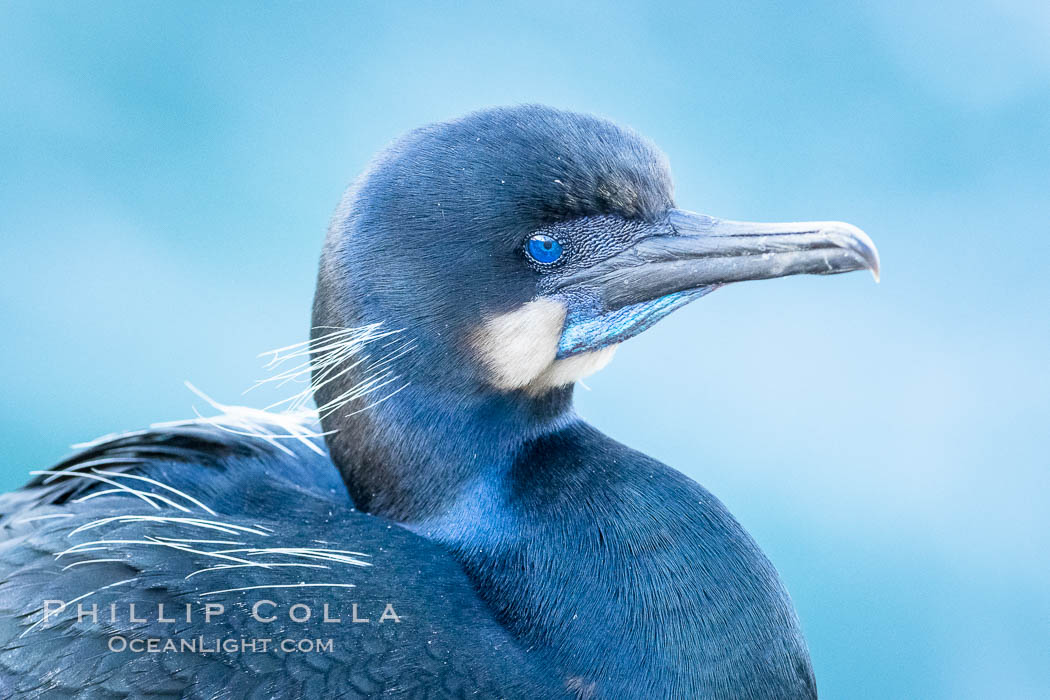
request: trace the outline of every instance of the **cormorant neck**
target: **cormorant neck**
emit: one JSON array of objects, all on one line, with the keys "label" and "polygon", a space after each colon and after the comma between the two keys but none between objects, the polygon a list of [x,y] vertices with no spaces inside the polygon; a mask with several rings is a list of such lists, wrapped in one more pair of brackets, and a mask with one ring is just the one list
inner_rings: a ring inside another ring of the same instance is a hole
[{"label": "cormorant neck", "polygon": [[[474,498],[478,490],[501,483],[525,444],[574,420],[571,386],[556,388],[538,397],[519,392],[501,393],[477,387],[458,390],[411,382],[391,397],[365,410],[354,412],[352,407],[322,420],[326,431],[334,431],[326,437],[333,461],[340,471],[357,508],[408,524],[424,521],[449,510],[464,499]],[[323,404],[327,394],[340,391],[338,386],[327,385],[318,391],[318,405]]]}]

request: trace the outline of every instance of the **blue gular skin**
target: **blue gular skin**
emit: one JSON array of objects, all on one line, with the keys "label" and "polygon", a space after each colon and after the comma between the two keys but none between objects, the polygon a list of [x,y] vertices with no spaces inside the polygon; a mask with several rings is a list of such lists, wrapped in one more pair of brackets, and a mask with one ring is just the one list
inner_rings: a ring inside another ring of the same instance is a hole
[{"label": "blue gular skin", "polygon": [[575,303],[573,299],[566,300],[568,309],[564,329],[558,345],[557,358],[563,359],[585,352],[595,351],[624,341],[646,330],[670,313],[718,288],[713,286],[669,294],[654,300],[629,305],[613,311],[596,313],[583,304]]},{"label": "blue gular skin", "polygon": [[[211,424],[194,421],[103,439],[0,500],[0,697],[416,697],[812,700],[817,690],[799,620],[771,562],[717,498],[679,472],[600,433],[572,410],[572,356],[623,341],[724,283],[789,275],[878,268],[874,247],[862,232],[837,222],[764,225],[717,220],[676,209],[665,157],[639,135],[602,119],[538,106],[486,110],[416,130],[384,150],[349,189],[333,219],[322,253],[313,312],[313,387],[321,419],[236,412]],[[133,639],[168,636],[333,638],[330,653],[109,653],[112,635]],[[65,617],[43,624],[43,597],[92,604],[140,603],[138,618],[95,624]],[[358,349],[337,341],[363,328],[400,331]],[[286,616],[276,628],[250,617],[252,602],[263,598]],[[166,627],[155,612],[159,603],[169,612],[195,606],[194,618]],[[310,604],[315,615],[301,628],[286,619],[290,606]],[[227,614],[206,624],[202,606],[224,604]],[[379,624],[386,603],[403,615],[400,622]],[[325,602],[344,624],[321,622]],[[373,624],[345,622],[361,615]]]}]

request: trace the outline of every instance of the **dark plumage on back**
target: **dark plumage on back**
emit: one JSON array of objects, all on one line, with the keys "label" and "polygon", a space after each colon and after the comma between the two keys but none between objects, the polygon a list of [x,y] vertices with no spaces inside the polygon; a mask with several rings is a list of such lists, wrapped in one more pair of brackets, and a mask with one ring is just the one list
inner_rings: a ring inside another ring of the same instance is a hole
[{"label": "dark plumage on back", "polygon": [[[758,224],[722,220],[675,208],[665,157],[637,135],[602,119],[536,106],[485,110],[410,133],[385,150],[347,192],[329,228],[320,263],[311,342],[289,356],[308,355],[320,421],[240,410],[213,421],[172,425],[99,442],[0,501],[0,689],[26,694],[228,697],[813,698],[816,694],[808,652],[788,596],[768,559],[716,498],[680,473],[603,435],[572,411],[573,383],[608,363],[617,346],[664,316],[728,283],[797,274],[879,270],[874,245],[859,229],[837,222]],[[333,641],[322,653],[245,649],[148,654],[109,651],[113,639],[202,636]],[[132,602],[152,611],[143,619],[76,619],[74,606]],[[191,621],[163,622],[160,606],[195,611]],[[59,615],[44,620],[45,598],[62,603]],[[208,604],[225,606],[208,621]]]},{"label": "dark plumage on back", "polygon": [[[557,684],[533,671],[528,653],[494,621],[455,561],[437,546],[381,518],[356,512],[327,456],[298,441],[283,442],[281,450],[260,438],[234,434],[232,423],[193,422],[105,439],[39,476],[21,491],[0,496],[0,688],[2,697],[342,698],[385,697],[545,697],[563,692]],[[132,639],[174,640],[176,652],[132,652],[125,645]],[[289,653],[279,647],[280,640],[334,641],[329,649]],[[115,483],[134,490],[108,494]],[[46,600],[52,615],[40,622]],[[256,621],[250,608],[261,603]]]}]

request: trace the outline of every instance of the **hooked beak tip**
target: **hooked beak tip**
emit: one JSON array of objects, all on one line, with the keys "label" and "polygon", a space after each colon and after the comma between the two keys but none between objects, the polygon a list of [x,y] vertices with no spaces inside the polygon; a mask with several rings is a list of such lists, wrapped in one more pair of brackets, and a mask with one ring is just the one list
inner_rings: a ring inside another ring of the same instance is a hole
[{"label": "hooked beak tip", "polygon": [[843,222],[830,222],[827,229],[834,237],[838,238],[841,246],[851,250],[860,257],[864,265],[870,272],[876,284],[880,282],[881,274],[879,253],[873,241],[864,231],[854,225]]}]

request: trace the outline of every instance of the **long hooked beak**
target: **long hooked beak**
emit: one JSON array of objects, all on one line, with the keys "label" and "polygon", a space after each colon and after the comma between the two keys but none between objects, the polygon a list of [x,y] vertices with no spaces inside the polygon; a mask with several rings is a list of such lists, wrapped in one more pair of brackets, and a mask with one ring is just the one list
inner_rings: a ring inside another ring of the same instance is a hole
[{"label": "long hooked beak", "polygon": [[690,290],[708,289],[735,282],[773,278],[799,274],[834,274],[867,269],[879,280],[879,257],[873,242],[863,231],[848,223],[829,221],[785,223],[758,223],[723,220],[681,210],[671,210],[666,221],[670,231],[645,238],[626,250],[593,266],[573,273],[558,281],[558,288],[587,287],[596,292],[604,311],[610,311]]}]

